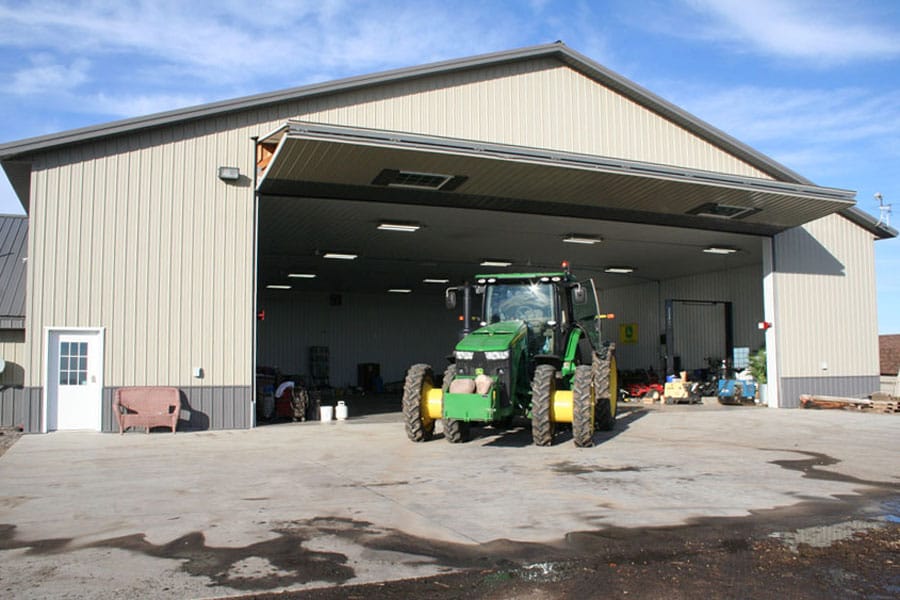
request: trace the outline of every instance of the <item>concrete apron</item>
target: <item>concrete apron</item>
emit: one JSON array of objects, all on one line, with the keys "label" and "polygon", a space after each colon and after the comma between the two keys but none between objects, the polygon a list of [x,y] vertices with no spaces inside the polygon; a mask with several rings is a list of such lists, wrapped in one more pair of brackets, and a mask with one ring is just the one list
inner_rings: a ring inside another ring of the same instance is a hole
[{"label": "concrete apron", "polygon": [[759,511],[876,488],[897,490],[896,454],[900,448],[900,419],[887,415],[843,412],[671,406],[620,415],[617,432],[596,434],[597,447],[577,450],[567,435],[551,448],[533,447],[528,429],[499,432],[478,429],[473,442],[454,446],[441,439],[418,445],[406,440],[399,414],[336,422],[274,425],[246,431],[134,434],[59,433],[25,436],[0,459],[0,590],[15,597],[204,597],[416,577],[509,560],[524,563],[570,552],[577,533],[680,525],[711,517],[745,517]]}]

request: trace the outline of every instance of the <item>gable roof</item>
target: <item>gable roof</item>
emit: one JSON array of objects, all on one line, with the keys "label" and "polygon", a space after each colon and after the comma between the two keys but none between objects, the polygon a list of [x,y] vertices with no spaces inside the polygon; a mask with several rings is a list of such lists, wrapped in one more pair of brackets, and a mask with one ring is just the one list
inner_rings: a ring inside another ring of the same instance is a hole
[{"label": "gable roof", "polygon": [[[554,59],[587,77],[658,114],[700,138],[716,146],[781,181],[809,185],[813,183],[792,170],[628,79],[606,68],[560,42],[546,44],[359,76],[174,110],[0,144],[0,158],[24,205],[28,202],[22,195],[27,188],[23,180],[30,154],[112,136],[134,133],[149,129],[320,96],[333,95],[375,86],[537,59]],[[882,237],[893,237],[898,234],[895,230],[881,226],[869,214],[850,206],[840,211],[848,219]]]},{"label": "gable roof", "polygon": [[24,329],[25,307],[26,269],[25,260],[27,250],[28,219],[24,216],[12,215],[0,215],[0,329]]}]

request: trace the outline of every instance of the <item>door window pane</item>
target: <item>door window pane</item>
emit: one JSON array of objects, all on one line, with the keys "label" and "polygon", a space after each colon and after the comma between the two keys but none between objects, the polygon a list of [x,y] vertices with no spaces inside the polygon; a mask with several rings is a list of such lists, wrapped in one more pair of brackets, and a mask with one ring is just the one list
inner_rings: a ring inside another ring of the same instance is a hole
[{"label": "door window pane", "polygon": [[85,342],[60,342],[59,375],[59,380],[61,385],[83,385],[87,384],[87,356],[88,344]]}]

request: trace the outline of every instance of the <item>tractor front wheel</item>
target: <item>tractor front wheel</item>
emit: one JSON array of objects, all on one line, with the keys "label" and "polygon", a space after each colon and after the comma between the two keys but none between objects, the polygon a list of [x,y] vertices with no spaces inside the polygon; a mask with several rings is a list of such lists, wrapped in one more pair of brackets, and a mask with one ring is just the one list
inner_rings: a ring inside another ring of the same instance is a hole
[{"label": "tractor front wheel", "polygon": [[551,365],[542,364],[537,366],[532,384],[532,434],[534,444],[540,446],[548,446],[552,444],[554,432],[554,424],[551,418],[551,404],[555,389],[556,369]]},{"label": "tractor front wheel", "polygon": [[433,386],[433,377],[432,366],[425,364],[417,364],[410,367],[405,380],[402,401],[402,406],[407,436],[411,441],[418,442],[428,441],[432,438],[434,429],[434,421],[425,415],[422,408],[423,399],[427,393]]},{"label": "tractor front wheel", "polygon": [[463,443],[469,440],[470,434],[470,423],[456,419],[443,419],[444,434],[446,439],[451,443]]},{"label": "tractor front wheel", "polygon": [[576,447],[589,447],[593,446],[595,400],[592,372],[591,366],[584,365],[576,367],[572,386],[573,396],[573,414],[572,427],[573,437]]}]

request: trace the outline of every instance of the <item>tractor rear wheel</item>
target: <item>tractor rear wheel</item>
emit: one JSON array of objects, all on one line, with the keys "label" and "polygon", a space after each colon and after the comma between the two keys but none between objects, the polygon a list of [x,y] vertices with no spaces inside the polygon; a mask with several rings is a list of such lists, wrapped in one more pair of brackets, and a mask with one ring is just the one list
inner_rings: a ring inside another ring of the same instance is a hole
[{"label": "tractor rear wheel", "polygon": [[432,438],[434,429],[434,421],[423,414],[422,402],[427,391],[433,387],[433,377],[432,366],[425,364],[418,364],[411,366],[405,378],[402,402],[402,406],[407,436],[411,441],[418,442],[428,441]]},{"label": "tractor rear wheel", "polygon": [[532,384],[532,434],[534,444],[540,446],[548,446],[552,444],[554,429],[554,424],[551,419],[550,410],[556,382],[556,369],[551,365],[542,364],[537,366]]},{"label": "tractor rear wheel", "polygon": [[576,447],[593,447],[595,397],[592,373],[592,367],[587,365],[577,366],[574,375],[572,388],[573,394],[573,416],[572,425],[573,437]]},{"label": "tractor rear wheel", "polygon": [[593,357],[592,368],[592,375],[594,383],[596,401],[595,418],[597,430],[610,431],[614,429],[617,410],[618,391],[615,355],[615,344],[611,343],[602,347]]}]

